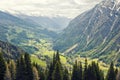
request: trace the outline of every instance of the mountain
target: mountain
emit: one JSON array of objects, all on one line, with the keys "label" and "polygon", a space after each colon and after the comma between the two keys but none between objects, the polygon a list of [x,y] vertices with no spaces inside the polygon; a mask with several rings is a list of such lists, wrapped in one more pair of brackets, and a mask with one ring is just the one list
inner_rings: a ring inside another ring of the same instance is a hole
[{"label": "mountain", "polygon": [[14,59],[18,58],[20,55],[21,54],[25,53],[25,51],[24,51],[18,47],[15,46],[7,42],[0,41],[0,52],[1,52],[5,53],[3,54],[5,58]]},{"label": "mountain", "polygon": [[44,28],[40,25],[36,24],[36,23],[25,20],[22,19],[8,13],[0,11],[0,40],[8,42],[20,47],[29,53],[33,53],[38,50],[34,45],[35,44],[41,43],[41,40],[50,41],[51,41],[51,39],[56,37],[58,35],[52,31],[48,30]]},{"label": "mountain", "polygon": [[58,33],[59,32],[60,32],[65,28],[66,28],[71,19],[70,18],[58,16],[54,17],[40,16],[31,16],[19,14],[15,16],[17,16],[18,17],[24,19],[22,20],[30,21],[42,26],[43,27],[47,29]]},{"label": "mountain", "polygon": [[62,52],[67,55],[75,54],[79,54],[82,57],[98,58],[98,59],[103,61],[107,63],[111,63],[109,62],[114,61],[118,62],[118,65],[120,65],[120,5],[119,1],[115,0],[105,0],[95,6],[94,8],[81,14],[71,21],[68,26],[54,43],[54,47],[52,48],[60,50]]}]

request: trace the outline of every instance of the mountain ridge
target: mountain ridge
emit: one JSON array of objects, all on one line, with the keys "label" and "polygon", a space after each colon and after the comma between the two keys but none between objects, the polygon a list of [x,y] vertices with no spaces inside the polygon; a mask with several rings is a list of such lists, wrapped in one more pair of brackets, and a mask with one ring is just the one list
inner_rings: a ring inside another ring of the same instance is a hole
[{"label": "mountain ridge", "polygon": [[52,48],[60,50],[62,52],[67,55],[76,54],[74,53],[78,54],[83,57],[98,58],[103,61],[110,64],[111,60],[112,57],[114,62],[119,63],[120,55],[119,56],[120,51],[119,48],[120,48],[119,44],[120,40],[120,11],[119,9],[120,5],[115,3],[117,2],[115,1],[111,1],[105,0],[98,4],[92,9],[83,13],[72,20],[68,26],[63,32],[59,38],[55,41],[55,46]]}]

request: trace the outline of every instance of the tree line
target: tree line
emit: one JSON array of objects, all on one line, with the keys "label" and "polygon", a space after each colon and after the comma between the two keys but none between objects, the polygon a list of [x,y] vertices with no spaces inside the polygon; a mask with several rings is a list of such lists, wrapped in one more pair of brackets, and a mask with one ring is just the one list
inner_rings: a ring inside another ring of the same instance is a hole
[{"label": "tree line", "polygon": [[84,64],[79,61],[75,61],[74,65],[73,63],[73,68],[71,70],[67,67],[66,67],[61,63],[60,58],[59,51],[57,51],[56,54],[53,55],[53,59],[49,65],[44,69],[42,69],[39,65],[35,63],[31,63],[30,55],[26,53],[21,55],[19,59],[15,60],[5,60],[3,57],[2,53],[0,53],[0,80],[120,80],[120,70],[119,72],[117,68],[114,68],[114,65],[112,61],[110,65],[110,66],[107,72],[107,75],[105,76],[103,71],[100,69],[99,65],[100,64],[93,61],[91,64],[88,64],[87,59],[85,59],[84,67],[83,65]]}]

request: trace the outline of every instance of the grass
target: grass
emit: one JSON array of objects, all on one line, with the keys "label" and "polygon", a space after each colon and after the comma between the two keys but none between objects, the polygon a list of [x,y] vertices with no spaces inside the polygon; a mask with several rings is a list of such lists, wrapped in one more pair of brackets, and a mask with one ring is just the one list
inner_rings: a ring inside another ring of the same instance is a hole
[{"label": "grass", "polygon": [[47,66],[45,61],[43,61],[39,59],[34,55],[32,55],[31,58],[32,63],[36,63],[42,67],[46,68],[45,67]]}]

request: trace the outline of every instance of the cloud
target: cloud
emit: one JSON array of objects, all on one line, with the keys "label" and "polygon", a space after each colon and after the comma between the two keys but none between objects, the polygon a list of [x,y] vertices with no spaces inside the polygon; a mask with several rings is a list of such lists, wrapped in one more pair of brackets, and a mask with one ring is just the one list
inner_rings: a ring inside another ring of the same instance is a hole
[{"label": "cloud", "polygon": [[0,10],[4,10],[12,13],[19,13],[17,12],[29,15],[34,15],[38,16],[40,15],[51,16],[55,16],[57,15],[61,16],[70,17],[72,18],[87,10],[91,8],[96,4],[100,2],[102,0],[8,0],[10,1],[6,0],[1,0],[0,5]]}]

